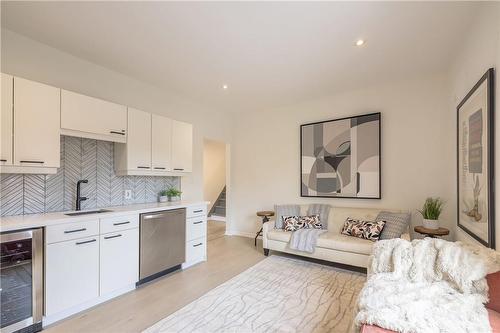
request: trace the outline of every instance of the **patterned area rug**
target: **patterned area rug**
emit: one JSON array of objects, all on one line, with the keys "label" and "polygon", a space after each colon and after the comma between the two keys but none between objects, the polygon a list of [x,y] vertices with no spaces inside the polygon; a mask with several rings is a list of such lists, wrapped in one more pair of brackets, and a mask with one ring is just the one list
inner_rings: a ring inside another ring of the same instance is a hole
[{"label": "patterned area rug", "polygon": [[350,332],[357,297],[366,279],[365,274],[357,273],[305,261],[277,256],[270,256],[244,272],[221,285],[144,331],[146,333],[185,332],[299,332]]}]

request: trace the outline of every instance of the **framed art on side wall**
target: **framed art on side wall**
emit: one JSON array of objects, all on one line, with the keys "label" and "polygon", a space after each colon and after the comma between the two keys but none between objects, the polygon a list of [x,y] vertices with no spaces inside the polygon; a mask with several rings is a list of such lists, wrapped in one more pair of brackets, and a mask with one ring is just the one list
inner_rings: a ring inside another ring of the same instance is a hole
[{"label": "framed art on side wall", "polygon": [[381,199],[381,113],[372,113],[363,115],[306,124],[300,126],[300,143],[301,197],[308,197]]},{"label": "framed art on side wall", "polygon": [[489,69],[465,97],[457,107],[457,223],[459,227],[483,245],[495,249],[494,197],[494,69]]}]

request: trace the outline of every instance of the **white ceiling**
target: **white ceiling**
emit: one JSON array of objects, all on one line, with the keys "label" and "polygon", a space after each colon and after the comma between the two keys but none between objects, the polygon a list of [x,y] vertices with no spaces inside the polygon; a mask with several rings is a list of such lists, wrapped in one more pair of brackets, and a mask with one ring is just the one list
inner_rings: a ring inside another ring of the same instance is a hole
[{"label": "white ceiling", "polygon": [[[404,2],[127,2],[2,2],[2,26],[51,46],[143,81],[148,82],[210,106],[232,111],[240,111],[276,107],[390,80],[444,71],[480,4],[460,2]],[[354,47],[354,41],[363,37],[367,43],[362,47]],[[224,92],[221,87],[227,82],[229,89]]]}]

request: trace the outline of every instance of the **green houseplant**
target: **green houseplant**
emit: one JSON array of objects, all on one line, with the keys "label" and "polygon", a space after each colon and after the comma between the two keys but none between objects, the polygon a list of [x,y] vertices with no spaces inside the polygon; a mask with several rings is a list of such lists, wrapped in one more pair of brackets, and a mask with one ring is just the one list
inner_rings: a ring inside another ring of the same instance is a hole
[{"label": "green houseplant", "polygon": [[425,202],[422,209],[417,211],[422,215],[423,219],[423,227],[430,229],[439,229],[439,223],[438,221],[444,207],[444,201],[440,198],[436,198],[428,197]]},{"label": "green houseplant", "polygon": [[180,199],[180,195],[183,193],[181,191],[173,187],[171,187],[166,190],[161,191],[160,194],[159,201],[162,202],[171,201],[175,201],[174,198],[178,199],[176,200]]}]

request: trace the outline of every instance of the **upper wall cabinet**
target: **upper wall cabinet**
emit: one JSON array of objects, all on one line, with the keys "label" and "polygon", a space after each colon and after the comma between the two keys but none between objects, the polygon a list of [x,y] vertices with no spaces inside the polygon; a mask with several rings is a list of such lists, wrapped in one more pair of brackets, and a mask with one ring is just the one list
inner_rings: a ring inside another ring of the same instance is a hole
[{"label": "upper wall cabinet", "polygon": [[[36,82],[20,78],[14,76],[12,88],[10,88],[10,77],[2,75],[2,95],[2,161],[1,173],[55,173],[60,165],[60,89]],[[3,150],[4,144],[7,150]]]},{"label": "upper wall cabinet", "polygon": [[115,144],[115,169],[118,174],[142,174],[151,171],[151,142],[151,134],[152,118],[150,113],[149,113],[132,108],[128,108],[128,139],[126,144]]},{"label": "upper wall cabinet", "polygon": [[125,143],[127,140],[127,109],[125,106],[64,90],[61,90],[61,134],[116,142]]},{"label": "upper wall cabinet", "polygon": [[186,172],[191,172],[192,166],[192,125],[186,123],[175,121],[163,116],[148,113],[131,108],[128,108],[128,138],[126,144],[115,143],[115,170],[118,175],[145,175],[156,176],[179,175]]},{"label": "upper wall cabinet", "polygon": [[1,124],[0,128],[1,132],[0,161],[0,164],[5,165],[12,165],[13,161],[13,90],[13,76],[4,74],[1,74],[1,115],[0,120]]},{"label": "upper wall cabinet", "polygon": [[172,171],[171,162],[172,128],[172,120],[162,116],[152,114],[152,170],[155,172]]},{"label": "upper wall cabinet", "polygon": [[172,170],[175,172],[192,172],[192,160],[193,138],[193,129],[191,124],[173,120],[172,123]]}]

